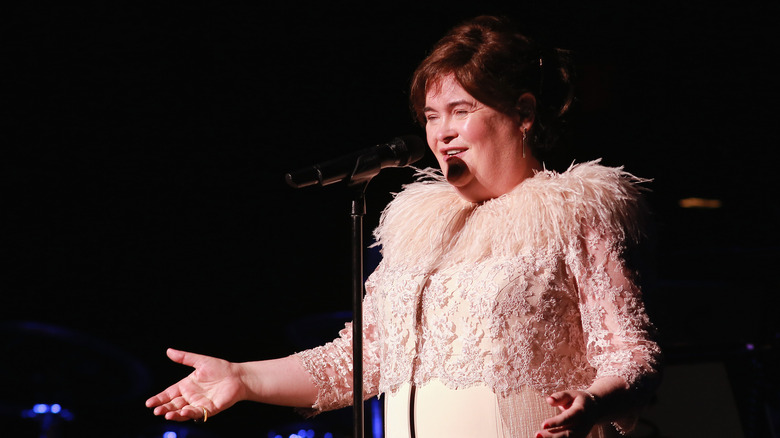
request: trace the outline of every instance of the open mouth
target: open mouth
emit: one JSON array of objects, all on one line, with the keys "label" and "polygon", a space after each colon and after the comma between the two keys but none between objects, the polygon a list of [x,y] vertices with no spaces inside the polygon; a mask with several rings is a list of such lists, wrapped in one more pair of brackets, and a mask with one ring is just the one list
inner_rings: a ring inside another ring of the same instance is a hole
[{"label": "open mouth", "polygon": [[444,152],[445,156],[454,156],[459,154],[465,151],[467,149],[463,148],[465,149],[451,149]]}]

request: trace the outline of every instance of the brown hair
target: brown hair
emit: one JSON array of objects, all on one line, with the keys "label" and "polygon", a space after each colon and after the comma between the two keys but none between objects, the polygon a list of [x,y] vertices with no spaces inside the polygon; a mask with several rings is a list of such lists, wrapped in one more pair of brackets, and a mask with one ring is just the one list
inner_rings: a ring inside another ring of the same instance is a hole
[{"label": "brown hair", "polygon": [[414,116],[421,125],[425,125],[424,107],[427,92],[445,76],[452,74],[460,85],[477,100],[508,115],[526,117],[518,106],[519,97],[528,92],[536,97],[535,121],[530,133],[532,151],[552,147],[557,137],[554,127],[571,105],[573,98],[571,69],[568,65],[568,53],[557,49],[546,53],[533,41],[517,31],[508,19],[490,16],[480,16],[458,25],[436,43],[432,51],[421,63],[413,74],[410,92],[410,102]]}]

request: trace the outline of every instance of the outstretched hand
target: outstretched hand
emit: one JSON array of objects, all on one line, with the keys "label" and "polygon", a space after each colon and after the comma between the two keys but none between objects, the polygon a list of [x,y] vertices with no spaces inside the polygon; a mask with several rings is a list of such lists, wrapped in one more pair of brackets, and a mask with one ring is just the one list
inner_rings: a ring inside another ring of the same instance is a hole
[{"label": "outstretched hand", "polygon": [[153,414],[162,415],[167,419],[176,421],[197,420],[204,420],[206,415],[211,416],[223,411],[242,399],[244,395],[244,387],[240,374],[240,367],[236,364],[217,358],[171,349],[167,349],[167,356],[175,362],[192,367],[194,371],[188,376],[146,401],[146,406],[154,409]]},{"label": "outstretched hand", "polygon": [[548,404],[557,407],[561,410],[560,414],[545,421],[542,426],[543,430],[539,431],[534,437],[539,438],[583,438],[587,436],[595,424],[598,417],[597,404],[585,391],[563,391],[550,395],[547,399]]}]

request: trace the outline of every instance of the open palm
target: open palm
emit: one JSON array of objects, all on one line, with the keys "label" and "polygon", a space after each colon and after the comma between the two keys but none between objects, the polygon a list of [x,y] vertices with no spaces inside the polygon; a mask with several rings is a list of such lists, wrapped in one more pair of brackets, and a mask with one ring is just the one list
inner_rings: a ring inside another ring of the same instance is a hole
[{"label": "open palm", "polygon": [[209,416],[214,415],[230,407],[242,399],[244,389],[240,376],[239,367],[235,364],[221,359],[177,350],[169,349],[166,353],[172,361],[195,368],[191,374],[146,401],[146,406],[154,409],[154,415],[164,415],[166,419],[175,421],[200,420],[204,418],[204,407],[208,412]]}]

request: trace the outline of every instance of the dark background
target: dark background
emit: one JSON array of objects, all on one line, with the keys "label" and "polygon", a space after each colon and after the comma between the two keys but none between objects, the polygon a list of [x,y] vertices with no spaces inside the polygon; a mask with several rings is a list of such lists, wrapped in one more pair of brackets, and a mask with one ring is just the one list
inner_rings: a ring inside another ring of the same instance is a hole
[{"label": "dark background", "polygon": [[[653,180],[647,197],[653,212],[643,278],[647,304],[670,365],[713,361],[725,364],[746,437],[770,436],[767,417],[777,412],[778,203],[775,169],[777,80],[777,2],[481,2],[480,6],[445,2],[360,7],[292,2],[92,2],[17,2],[0,13],[3,143],[0,159],[3,274],[1,278],[0,405],[8,436],[35,436],[40,423],[17,414],[35,403],[61,403],[74,417],[59,428],[63,436],[160,436],[166,424],[145,410],[142,401],[189,372],[164,357],[169,346],[241,361],[277,357],[332,339],[350,307],[349,192],[342,186],[294,190],[284,184],[283,173],[403,134],[422,134],[408,113],[407,88],[411,73],[436,40],[453,24],[480,13],[510,14],[542,42],[575,51],[580,99],[573,114],[571,160],[599,159]],[[266,436],[266,431],[300,419],[289,409],[242,403],[204,425],[179,430],[192,436]],[[384,205],[413,175],[407,169],[388,169],[369,184],[366,242]],[[690,196],[721,200],[721,209],[681,209],[677,201]],[[337,412],[320,417],[334,430],[352,417]],[[429,154],[419,165],[436,165]]]}]

